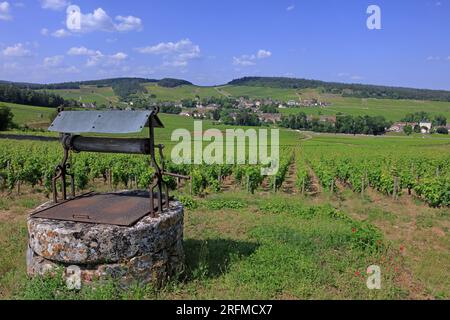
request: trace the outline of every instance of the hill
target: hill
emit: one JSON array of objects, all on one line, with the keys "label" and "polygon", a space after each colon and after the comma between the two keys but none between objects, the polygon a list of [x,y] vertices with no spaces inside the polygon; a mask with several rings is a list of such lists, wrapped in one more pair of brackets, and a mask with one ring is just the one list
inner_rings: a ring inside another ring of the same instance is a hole
[{"label": "hill", "polygon": [[40,90],[48,90],[71,89],[79,89],[84,86],[109,87],[113,87],[122,84],[137,83],[141,84],[146,83],[156,83],[164,87],[177,87],[183,85],[192,85],[192,83],[188,81],[180,79],[169,78],[165,78],[160,80],[143,78],[127,77],[123,77],[119,78],[115,78],[96,80],[81,81],[46,84],[27,83],[21,82],[13,82],[0,80],[0,84],[6,84],[13,85],[19,88],[25,89]]},{"label": "hill", "polygon": [[245,77],[243,78],[234,80],[228,83],[229,85],[240,86],[268,87],[272,88],[295,89],[320,89],[327,93],[340,94],[344,96],[361,98],[394,99],[428,100],[435,101],[443,101],[450,102],[450,91],[394,87],[372,85],[360,84],[352,84],[303,79],[276,77]]},{"label": "hill", "polygon": [[[188,81],[170,78],[159,80],[140,78],[120,78],[45,85],[29,84],[21,83],[14,86],[33,88],[37,91],[50,93],[63,98],[67,101],[75,100],[80,103],[94,103],[98,106],[121,105],[122,97],[130,93],[136,93],[157,102],[169,101],[174,102],[179,102],[186,99],[190,100],[210,98],[234,98],[247,97],[251,99],[273,99],[279,102],[316,100],[326,103],[327,107],[303,107],[289,108],[279,110],[284,114],[293,114],[304,112],[309,115],[335,115],[339,113],[354,115],[384,116],[387,120],[396,121],[404,118],[406,114],[424,111],[433,115],[443,115],[450,119],[450,92],[432,90],[385,87],[366,85],[334,83],[312,80],[285,78],[255,77],[249,77],[235,80],[226,85],[211,87],[196,86]],[[15,102],[6,100],[0,97],[0,101]]]}]

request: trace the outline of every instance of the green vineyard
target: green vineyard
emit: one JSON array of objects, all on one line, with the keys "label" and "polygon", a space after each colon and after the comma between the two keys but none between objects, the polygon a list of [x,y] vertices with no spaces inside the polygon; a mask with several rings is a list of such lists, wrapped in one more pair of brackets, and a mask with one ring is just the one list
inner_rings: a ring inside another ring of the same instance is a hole
[{"label": "green vineyard", "polygon": [[[335,194],[341,188],[348,188],[363,195],[370,188],[395,199],[403,195],[414,195],[434,207],[450,206],[450,155],[440,150],[426,149],[426,154],[417,154],[409,148],[395,151],[375,148],[370,150],[366,148],[334,146],[333,152],[324,152],[323,147],[308,147],[307,141],[304,148],[285,147],[280,150],[279,170],[275,176],[267,177],[261,175],[261,166],[247,165],[176,165],[170,162],[165,164],[169,172],[192,176],[190,192],[195,195],[218,192],[224,189],[225,182],[232,180],[249,193],[253,193],[262,187],[266,180],[268,190],[278,192],[287,178],[289,168],[295,164],[296,170],[296,187],[303,195],[313,187],[313,175],[317,179],[322,190]],[[21,185],[39,186],[50,192],[54,169],[61,159],[60,147],[57,143],[7,142],[0,144],[0,171],[1,187],[11,191],[17,188],[20,192]],[[143,189],[148,187],[154,175],[148,164],[149,159],[143,156],[88,154],[74,154],[71,160],[71,169],[75,177],[76,189],[84,190],[90,181],[100,180],[114,188],[131,186]],[[178,187],[175,178],[167,177],[169,184],[173,190]]]}]

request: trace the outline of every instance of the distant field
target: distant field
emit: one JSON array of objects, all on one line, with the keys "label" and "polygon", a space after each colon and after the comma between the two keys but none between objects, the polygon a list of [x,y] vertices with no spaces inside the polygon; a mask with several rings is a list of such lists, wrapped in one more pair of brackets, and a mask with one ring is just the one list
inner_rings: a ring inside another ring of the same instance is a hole
[{"label": "distant field", "polygon": [[119,101],[118,97],[115,94],[111,87],[105,87],[99,88],[95,86],[84,86],[79,89],[50,90],[45,90],[59,95],[66,99],[70,99],[78,101],[82,103],[91,103],[95,102],[99,105],[103,104],[107,105],[111,103],[116,105]]},{"label": "distant field", "polygon": [[309,115],[334,115],[340,112],[341,113],[353,115],[366,115],[375,116],[379,115],[384,116],[387,120],[397,121],[403,118],[406,114],[423,111],[427,112],[433,115],[441,114],[450,119],[450,102],[419,101],[409,100],[374,99],[365,99],[336,97],[332,97],[324,100],[333,104],[331,106],[323,108],[314,108],[310,107],[306,108],[291,108],[281,110],[282,114],[295,114],[300,112],[304,112]]},{"label": "distant field", "polygon": [[277,100],[285,101],[292,100],[299,100],[298,90],[290,89],[283,89],[263,87],[239,86],[225,86],[219,88],[233,96],[237,97],[246,96],[253,98],[261,98],[259,99],[271,98]]},{"label": "distant field", "polygon": [[[293,108],[281,110],[283,114],[295,114],[303,111],[309,115],[333,115],[340,113],[355,115],[381,115],[389,120],[398,121],[407,114],[422,111],[430,112],[432,115],[443,114],[450,120],[450,102],[419,101],[409,100],[375,99],[345,98],[338,95],[326,94],[321,93],[317,90],[311,89],[302,90],[261,87],[239,86],[206,87],[190,86],[182,86],[175,88],[165,88],[152,83],[145,85],[149,94],[155,94],[158,100],[171,101],[179,101],[183,99],[194,99],[198,96],[202,98],[213,97],[237,97],[246,96],[259,99],[270,98],[282,101],[297,100],[301,99],[306,100],[315,98],[321,101],[332,103],[329,107],[321,108],[310,107],[304,108]],[[98,105],[105,104],[117,104],[119,100],[111,88],[98,88],[94,86],[86,86],[78,90],[50,90],[65,98],[72,99],[86,103],[97,102]]]},{"label": "distant field", "polygon": [[0,106],[5,106],[9,107],[12,111],[14,115],[13,121],[19,125],[23,125],[27,124],[30,125],[34,123],[42,123],[49,122],[49,118],[54,109],[50,108],[29,106],[2,102],[0,102]]},{"label": "distant field", "polygon": [[161,87],[156,84],[152,83],[153,84],[146,84],[145,86],[147,89],[149,94],[155,94],[158,100],[171,100],[194,99],[198,96],[201,98],[214,97],[212,96],[218,97],[223,96],[220,92],[213,87],[208,87],[188,86],[186,85],[174,88],[169,88]]}]

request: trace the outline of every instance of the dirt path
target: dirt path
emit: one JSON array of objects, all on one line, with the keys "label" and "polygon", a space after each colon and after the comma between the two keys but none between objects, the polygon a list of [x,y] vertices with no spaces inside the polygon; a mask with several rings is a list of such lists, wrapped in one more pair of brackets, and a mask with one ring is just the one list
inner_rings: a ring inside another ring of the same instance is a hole
[{"label": "dirt path", "polygon": [[323,192],[323,188],[318,178],[315,173],[310,166],[307,166],[308,174],[311,178],[311,184],[310,191],[308,195],[313,196],[324,193]]},{"label": "dirt path", "polygon": [[286,178],[282,186],[281,187],[281,191],[288,194],[296,194],[298,190],[297,190],[296,186],[297,170],[296,165],[296,161],[293,161],[293,164],[290,165]]},{"label": "dirt path", "polygon": [[213,88],[220,94],[228,98],[231,97],[231,94],[228,93],[222,89],[217,87]]}]

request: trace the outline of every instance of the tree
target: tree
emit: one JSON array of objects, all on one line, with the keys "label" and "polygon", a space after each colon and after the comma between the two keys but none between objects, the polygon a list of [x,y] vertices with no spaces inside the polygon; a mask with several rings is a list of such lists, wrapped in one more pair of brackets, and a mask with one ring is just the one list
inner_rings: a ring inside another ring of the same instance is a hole
[{"label": "tree", "polygon": [[406,125],[408,126],[405,126],[403,130],[406,135],[408,136],[412,134],[413,132],[413,127],[410,125]]},{"label": "tree", "polygon": [[445,116],[441,115],[437,115],[436,117],[435,115],[435,120],[433,121],[433,125],[436,126],[446,126],[447,124],[447,118]]},{"label": "tree", "polygon": [[0,131],[5,131],[12,127],[13,125],[13,118],[14,116],[10,108],[4,106],[0,106]]},{"label": "tree", "polygon": [[436,131],[438,134],[442,134],[447,135],[449,134],[449,130],[447,128],[443,127],[439,127]]},{"label": "tree", "polygon": [[415,125],[413,131],[416,133],[421,133],[421,129],[420,125]]}]

